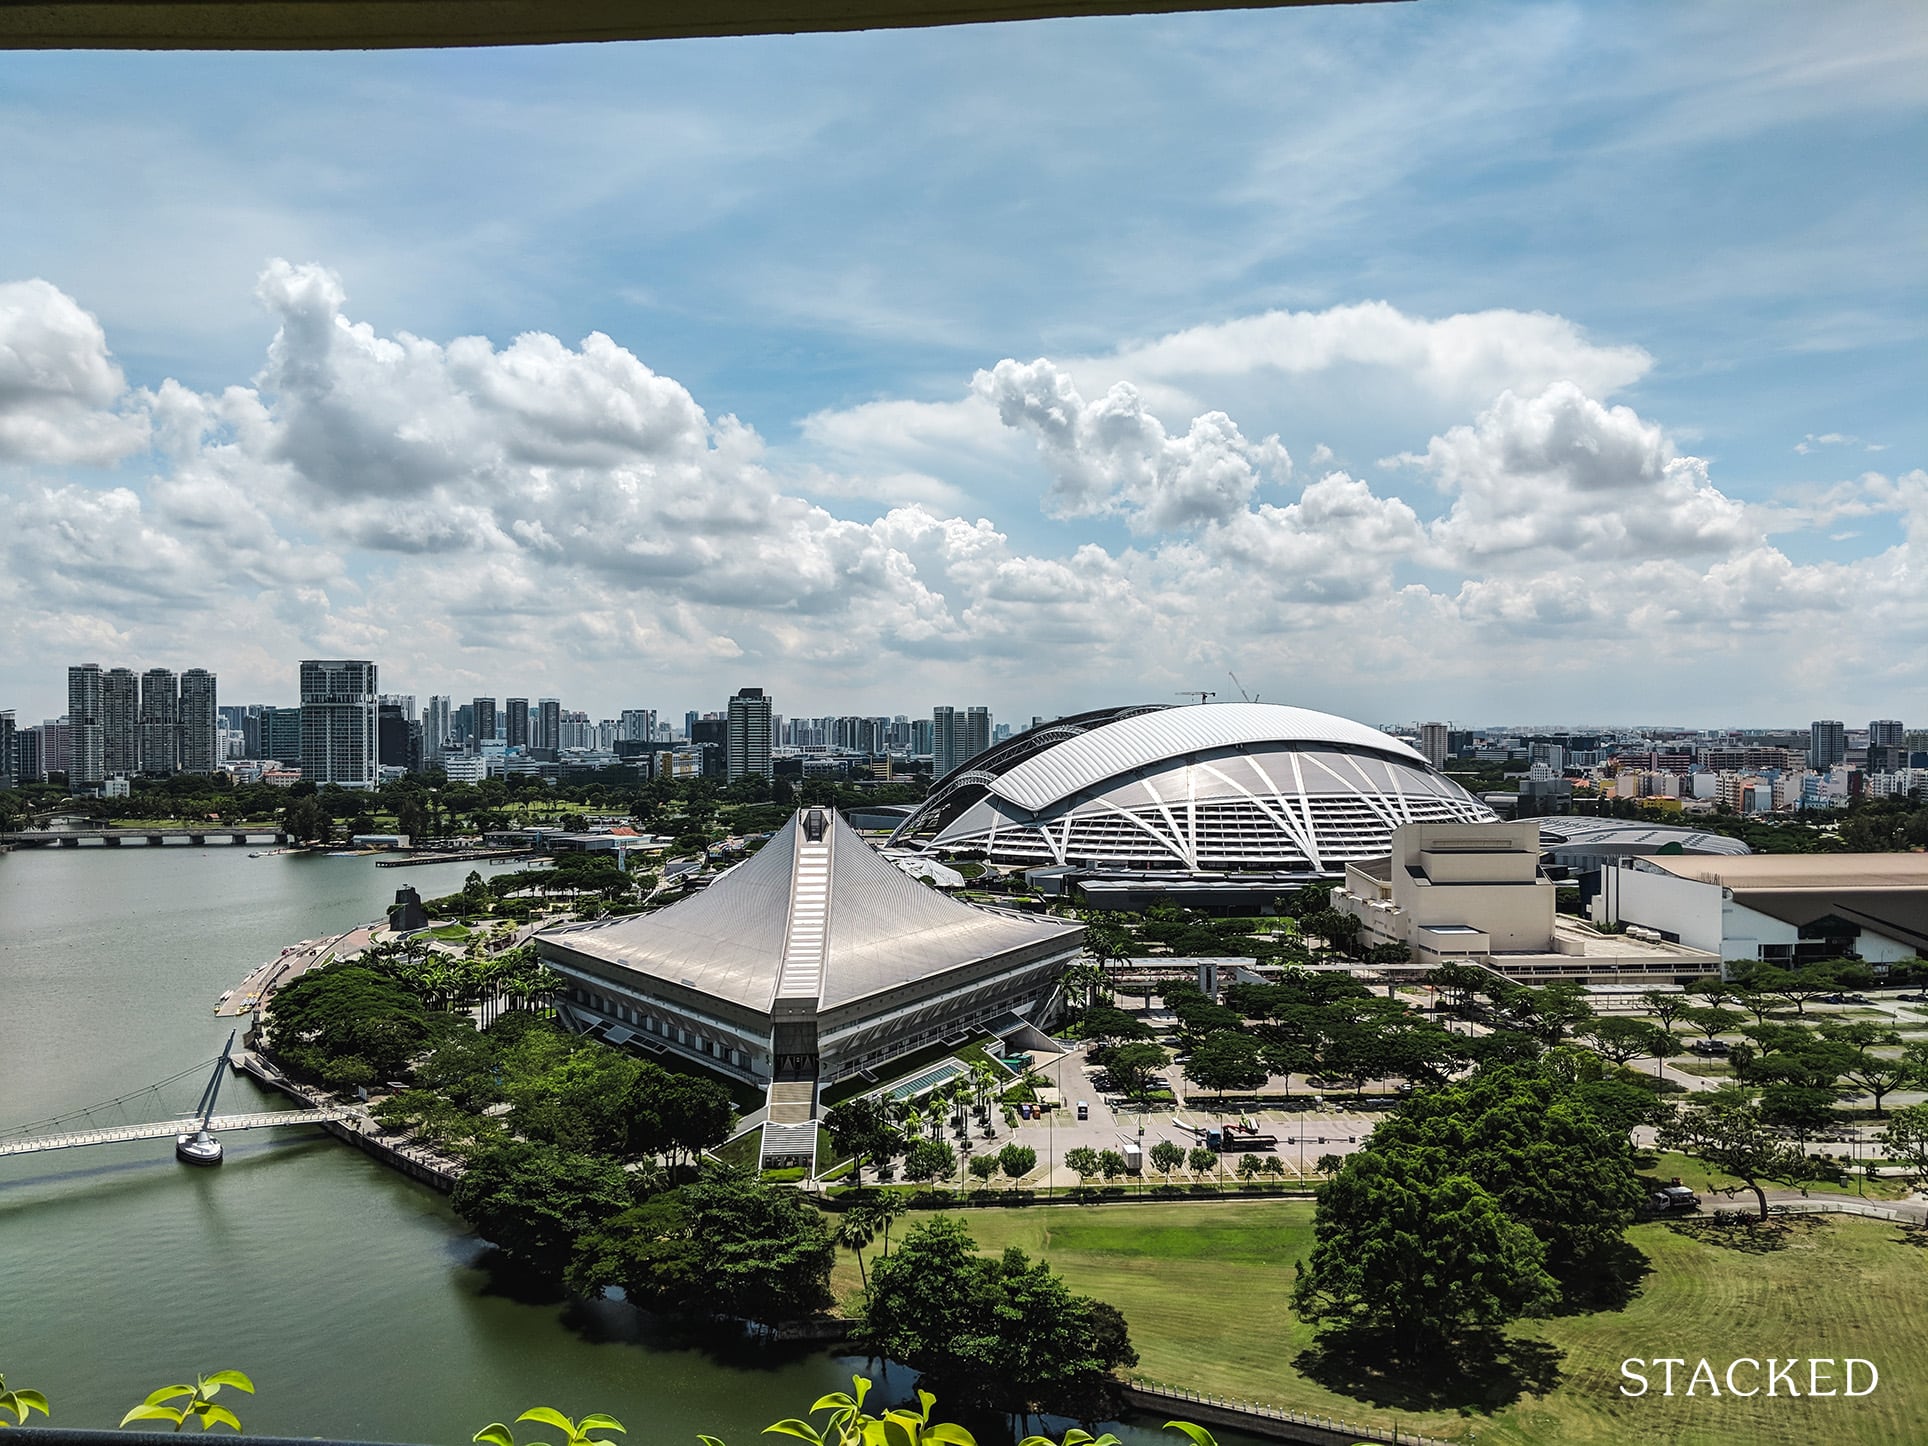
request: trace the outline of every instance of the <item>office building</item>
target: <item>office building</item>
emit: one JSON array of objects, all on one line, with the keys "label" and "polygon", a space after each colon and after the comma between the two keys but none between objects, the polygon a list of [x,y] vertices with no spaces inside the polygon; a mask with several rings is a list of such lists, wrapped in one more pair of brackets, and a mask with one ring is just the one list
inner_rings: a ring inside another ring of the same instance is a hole
[{"label": "office building", "polygon": [[1869,746],[1893,749],[1900,749],[1903,745],[1906,730],[1901,720],[1886,719],[1872,721],[1869,726]]},{"label": "office building", "polygon": [[21,780],[18,769],[15,716],[11,710],[0,710],[0,789],[16,788]]},{"label": "office building", "polygon": [[632,741],[651,742],[656,741],[656,715],[654,709],[623,709],[620,714],[616,736],[617,741]]},{"label": "office building", "polygon": [[178,765],[181,772],[197,775],[211,775],[217,771],[222,761],[219,746],[217,679],[215,674],[205,669],[191,668],[180,674],[178,695],[179,739]]},{"label": "office building", "polygon": [[46,782],[49,777],[45,762],[48,734],[56,728],[64,739],[66,733],[65,724],[43,724],[16,730],[14,737],[14,773],[16,786]]},{"label": "office building", "polygon": [[[68,740],[66,772],[70,791],[75,793],[96,792],[103,785],[105,776],[104,675],[98,663],[70,667],[68,678]],[[47,772],[59,771],[48,761]]]},{"label": "office building", "polygon": [[410,717],[410,711],[401,700],[390,701],[385,697],[377,702],[376,726],[378,764],[384,768],[399,768],[414,772],[420,765],[419,751],[420,725]]},{"label": "office building", "polygon": [[771,702],[761,688],[743,688],[729,701],[725,740],[725,777],[729,782],[754,773],[773,778]]},{"label": "office building", "polygon": [[562,736],[562,712],[559,700],[553,697],[539,699],[537,707],[534,731],[535,739],[533,746],[554,751],[566,746]]},{"label": "office building", "polygon": [[1817,769],[1827,769],[1845,761],[1847,752],[1844,724],[1839,720],[1815,720],[1810,726],[1809,765]]},{"label": "office building", "polygon": [[372,788],[379,778],[379,752],[377,734],[377,664],[367,660],[304,660],[300,664],[301,732],[301,767],[304,780],[353,788]]},{"label": "office building", "polygon": [[[506,701],[505,744],[509,749],[526,749],[531,746],[529,701],[525,698],[509,697]],[[553,746],[538,742],[536,747]]]}]

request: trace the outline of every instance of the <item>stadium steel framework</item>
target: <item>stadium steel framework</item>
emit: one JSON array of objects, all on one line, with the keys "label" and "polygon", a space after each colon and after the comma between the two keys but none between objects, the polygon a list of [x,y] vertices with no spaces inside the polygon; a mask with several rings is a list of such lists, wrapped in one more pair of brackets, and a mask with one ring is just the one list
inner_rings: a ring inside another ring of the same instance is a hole
[{"label": "stadium steel framework", "polygon": [[1029,731],[979,755],[938,781],[927,800],[892,833],[891,845],[952,854],[978,854],[1001,864],[1216,873],[1258,870],[1332,875],[1351,862],[1388,855],[1392,829],[1407,822],[1491,822],[1497,815],[1434,768],[1411,746],[1350,719],[1286,705],[1228,702],[1176,707],[1134,705],[1074,715]]}]

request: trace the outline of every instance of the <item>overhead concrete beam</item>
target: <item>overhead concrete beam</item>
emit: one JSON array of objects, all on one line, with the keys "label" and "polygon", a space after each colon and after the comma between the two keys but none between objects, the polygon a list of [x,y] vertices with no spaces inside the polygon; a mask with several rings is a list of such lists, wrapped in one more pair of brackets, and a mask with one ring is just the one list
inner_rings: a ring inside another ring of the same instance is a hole
[{"label": "overhead concrete beam", "polygon": [[1241,6],[1202,0],[83,0],[79,3],[11,3],[0,3],[0,49],[332,50],[521,45],[907,28],[1078,16],[1164,13],[1348,3],[1384,3],[1380,0],[1262,0]]}]

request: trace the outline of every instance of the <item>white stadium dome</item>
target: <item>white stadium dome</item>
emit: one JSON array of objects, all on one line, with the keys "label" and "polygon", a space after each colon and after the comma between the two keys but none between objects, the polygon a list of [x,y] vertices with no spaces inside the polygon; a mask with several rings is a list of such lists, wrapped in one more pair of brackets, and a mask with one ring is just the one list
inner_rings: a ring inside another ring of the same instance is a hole
[{"label": "white stadium dome", "polygon": [[892,844],[948,853],[975,852],[1003,864],[1098,866],[1133,870],[1208,873],[1257,870],[1334,874],[1350,862],[1388,855],[1392,829],[1403,823],[1493,821],[1496,815],[1404,742],[1354,721],[1317,711],[1275,704],[1229,702],[1176,707],[1140,705],[1077,715],[1025,732],[978,755],[936,782],[928,799],[892,834]]}]

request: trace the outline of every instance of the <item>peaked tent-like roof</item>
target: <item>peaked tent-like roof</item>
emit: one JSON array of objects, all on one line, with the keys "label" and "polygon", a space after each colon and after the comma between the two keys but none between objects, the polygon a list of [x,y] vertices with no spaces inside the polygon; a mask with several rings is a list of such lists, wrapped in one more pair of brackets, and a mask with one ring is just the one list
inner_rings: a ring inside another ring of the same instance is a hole
[{"label": "peaked tent-like roof", "polygon": [[[830,1010],[953,968],[1044,942],[1072,943],[1082,926],[1057,919],[1016,917],[957,902],[908,877],[878,853],[832,809],[799,812],[752,857],[723,874],[703,892],[660,911],[591,929],[555,934],[554,945],[760,1011],[772,1009],[781,977],[799,977],[785,965],[799,953],[792,917],[820,916],[823,943],[816,987],[819,1010]],[[818,853],[802,825],[812,811],[822,814],[828,854],[827,888],[808,877]]]}]

